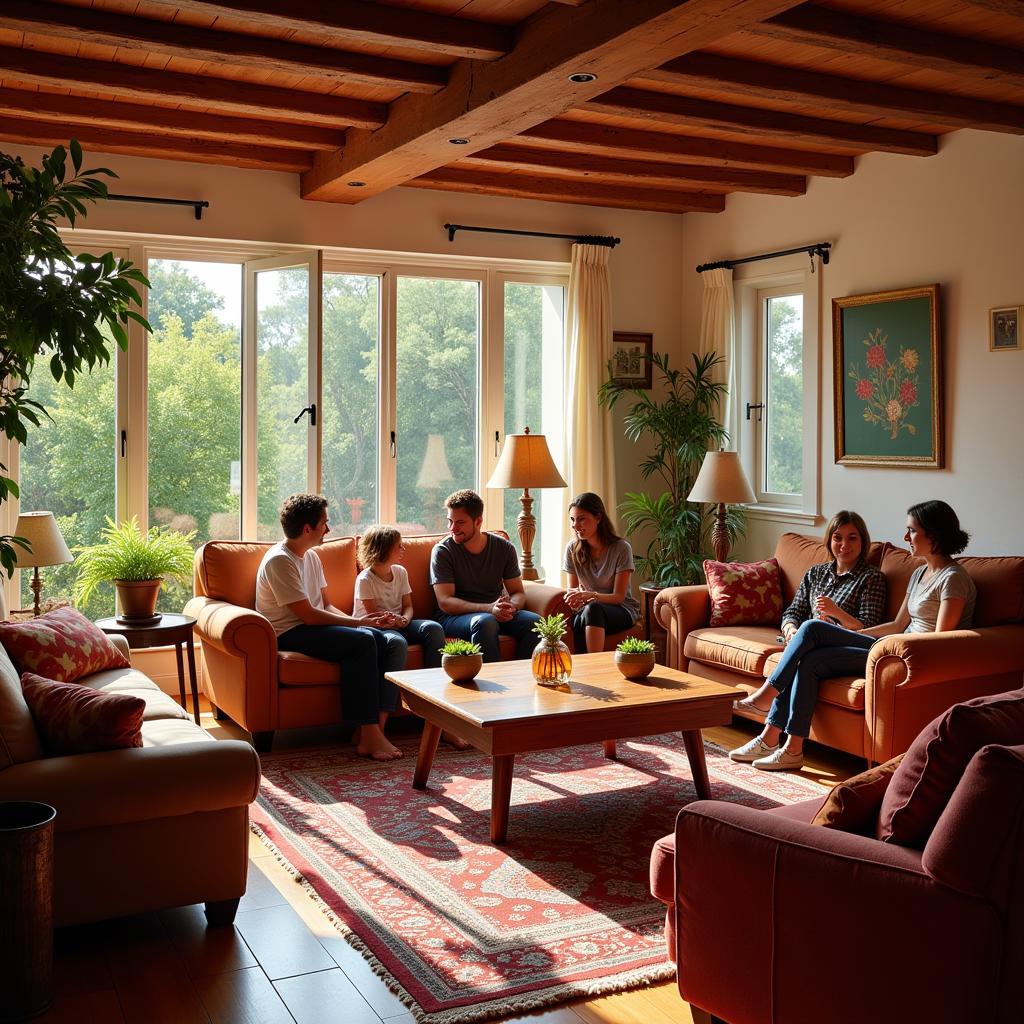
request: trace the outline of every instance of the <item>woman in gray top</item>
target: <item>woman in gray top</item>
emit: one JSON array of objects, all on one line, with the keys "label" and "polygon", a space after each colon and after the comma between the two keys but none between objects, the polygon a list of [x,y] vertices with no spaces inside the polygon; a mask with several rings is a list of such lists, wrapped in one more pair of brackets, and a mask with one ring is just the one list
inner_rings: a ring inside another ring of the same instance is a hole
[{"label": "woman in gray top", "polygon": [[569,542],[565,550],[562,567],[570,579],[566,600],[573,613],[572,626],[578,652],[599,652],[604,650],[606,631],[617,632],[630,628],[639,617],[640,606],[631,593],[630,578],[634,570],[633,554],[629,543],[617,535],[609,519],[602,499],[596,493],[584,492],[574,498],[569,507],[570,523],[576,539]]}]

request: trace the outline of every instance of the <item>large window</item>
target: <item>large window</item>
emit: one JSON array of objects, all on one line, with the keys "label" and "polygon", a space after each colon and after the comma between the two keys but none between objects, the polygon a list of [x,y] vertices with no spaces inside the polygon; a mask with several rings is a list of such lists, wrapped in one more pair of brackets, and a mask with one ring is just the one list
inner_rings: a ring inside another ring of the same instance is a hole
[{"label": "large window", "polygon": [[802,293],[784,294],[761,293],[761,334],[759,347],[761,391],[758,397],[760,401],[757,486],[760,501],[770,495],[793,499],[799,498],[802,490],[803,462],[803,316]]}]

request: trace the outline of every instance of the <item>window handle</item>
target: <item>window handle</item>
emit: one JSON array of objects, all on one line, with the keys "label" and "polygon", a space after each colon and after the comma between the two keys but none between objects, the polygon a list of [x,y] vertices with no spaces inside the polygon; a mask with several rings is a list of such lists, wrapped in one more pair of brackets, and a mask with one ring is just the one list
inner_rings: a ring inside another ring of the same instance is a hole
[{"label": "window handle", "polygon": [[495,447],[494,453],[495,457],[500,457],[500,438],[499,431],[496,430],[494,439]]},{"label": "window handle", "polygon": [[396,458],[397,451],[396,438],[396,433],[393,429],[390,433],[390,454],[393,459]]},{"label": "window handle", "polygon": [[297,424],[304,414],[309,413],[310,421],[309,425],[315,427],[316,425],[316,407],[315,403],[302,409],[294,419],[293,422]]},{"label": "window handle", "polygon": [[127,433],[123,428],[120,432],[120,436],[121,456],[122,458],[126,457]]},{"label": "window handle", "polygon": [[746,403],[746,420],[750,422],[752,410],[757,410],[757,421],[758,423],[762,422],[765,405],[763,402],[754,404]]}]

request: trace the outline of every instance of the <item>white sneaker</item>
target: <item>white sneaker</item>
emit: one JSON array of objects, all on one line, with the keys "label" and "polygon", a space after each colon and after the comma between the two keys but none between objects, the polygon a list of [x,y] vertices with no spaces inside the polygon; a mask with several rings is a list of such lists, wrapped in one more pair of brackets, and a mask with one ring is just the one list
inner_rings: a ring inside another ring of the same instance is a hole
[{"label": "white sneaker", "polygon": [[759,759],[763,760],[776,753],[779,749],[778,745],[772,746],[765,744],[760,735],[739,747],[729,752],[729,756],[733,761],[741,763],[754,763]]},{"label": "white sneaker", "polygon": [[778,747],[767,756],[752,761],[753,768],[766,771],[773,771],[800,770],[803,766],[804,760],[802,752],[798,753],[793,753],[784,748]]}]

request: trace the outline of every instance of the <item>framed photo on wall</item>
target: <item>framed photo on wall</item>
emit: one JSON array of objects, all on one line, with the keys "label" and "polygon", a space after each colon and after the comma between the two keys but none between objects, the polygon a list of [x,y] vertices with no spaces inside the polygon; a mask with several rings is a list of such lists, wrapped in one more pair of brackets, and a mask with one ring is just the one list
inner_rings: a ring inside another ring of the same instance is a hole
[{"label": "framed photo on wall", "polygon": [[833,299],[833,326],[835,413],[835,460],[837,464],[942,468],[944,456],[943,386],[939,313],[939,284]]},{"label": "framed photo on wall", "polygon": [[989,309],[989,335],[991,351],[1012,351],[1021,349],[1022,318],[1024,318],[1024,306],[1015,306]]},{"label": "framed photo on wall", "polygon": [[653,333],[613,332],[611,364],[612,379],[618,384],[639,389],[650,389],[652,385],[652,375]]}]

